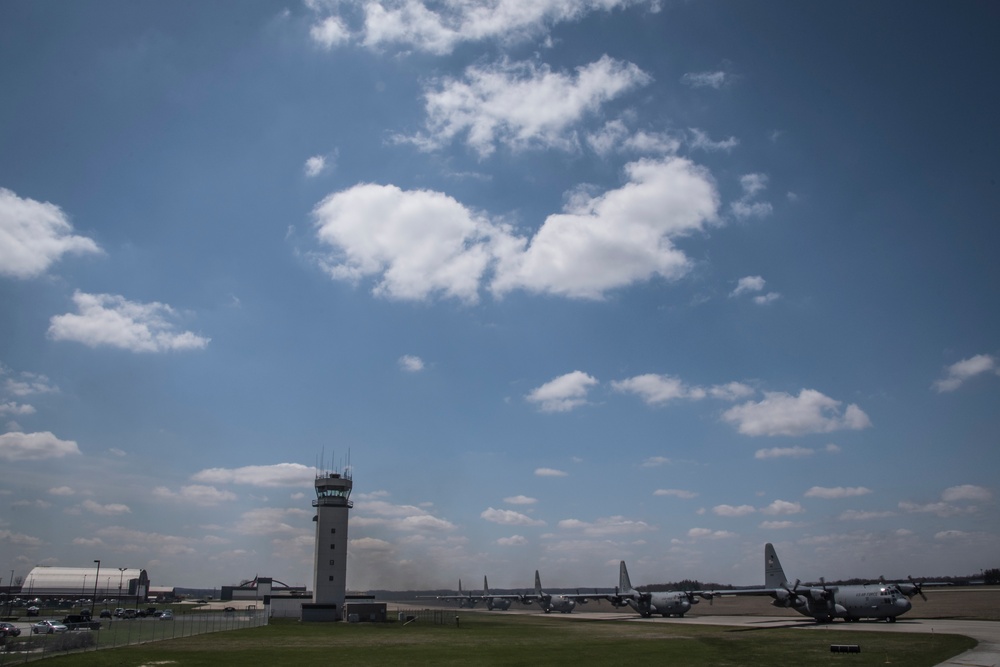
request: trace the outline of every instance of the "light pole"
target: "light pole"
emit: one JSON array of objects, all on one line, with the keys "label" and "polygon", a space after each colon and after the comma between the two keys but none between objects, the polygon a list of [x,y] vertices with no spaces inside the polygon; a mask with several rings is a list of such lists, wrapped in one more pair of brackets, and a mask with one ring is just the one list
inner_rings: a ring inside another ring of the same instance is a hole
[{"label": "light pole", "polygon": [[91,606],[91,618],[93,615],[95,602],[96,602],[98,582],[99,578],[101,560],[96,558],[94,561],[97,565],[97,573],[95,577],[94,590]]},{"label": "light pole", "polygon": [[122,583],[124,571],[126,571],[128,568],[119,567],[120,574],[120,578],[118,590],[118,606],[123,607],[121,600]]}]

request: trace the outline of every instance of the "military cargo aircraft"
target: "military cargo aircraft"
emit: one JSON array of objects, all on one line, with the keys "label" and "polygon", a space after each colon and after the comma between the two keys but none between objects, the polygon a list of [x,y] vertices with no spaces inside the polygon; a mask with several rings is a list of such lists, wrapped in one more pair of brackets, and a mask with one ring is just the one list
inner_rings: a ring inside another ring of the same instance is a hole
[{"label": "military cargo aircraft", "polygon": [[477,596],[473,596],[472,592],[463,592],[462,587],[461,579],[459,579],[458,591],[458,595],[418,596],[420,598],[428,598],[433,597],[434,599],[448,601],[457,601],[460,608],[474,608],[476,604],[483,599]]},{"label": "military cargo aircraft", "polygon": [[619,584],[614,595],[605,596],[615,607],[629,606],[639,613],[642,617],[649,617],[656,614],[666,617],[673,615],[681,617],[690,610],[691,606],[699,602],[697,595],[711,600],[712,593],[698,591],[682,592],[678,591],[664,592],[640,592],[632,587],[626,566],[625,561],[620,562]]},{"label": "military cargo aircraft", "polygon": [[492,595],[489,590],[487,578],[484,574],[484,585],[483,594],[481,599],[485,601],[488,609],[504,611],[510,608],[512,600],[512,596],[500,595]]},{"label": "military cargo aircraft", "polygon": [[767,543],[764,550],[765,586],[760,589],[723,590],[710,592],[713,596],[748,595],[771,596],[773,606],[792,609],[819,622],[829,622],[838,617],[851,622],[866,618],[895,622],[896,618],[911,609],[910,597],[918,594],[926,600],[920,585],[912,581],[908,584],[880,583],[876,584],[829,586],[821,579],[820,586],[801,586],[798,579],[791,585],[785,575],[772,543]]}]

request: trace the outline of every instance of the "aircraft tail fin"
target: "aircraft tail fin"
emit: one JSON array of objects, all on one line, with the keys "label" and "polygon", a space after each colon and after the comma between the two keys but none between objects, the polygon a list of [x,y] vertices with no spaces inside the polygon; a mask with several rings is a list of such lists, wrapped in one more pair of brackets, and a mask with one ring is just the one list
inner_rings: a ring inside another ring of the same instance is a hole
[{"label": "aircraft tail fin", "polygon": [[536,570],[535,575],[535,595],[542,596],[542,590],[540,580],[539,572],[540,571]]},{"label": "aircraft tail fin", "polygon": [[619,589],[621,593],[626,593],[633,590],[630,580],[626,565],[624,559],[620,563]]},{"label": "aircraft tail fin", "polygon": [[769,588],[773,589],[785,587],[788,581],[777,555],[773,545],[768,542],[765,546],[764,558],[765,588]]},{"label": "aircraft tail fin", "polygon": [[488,597],[489,595],[489,591],[486,574],[485,576],[484,574],[484,586],[483,593],[484,597]]},{"label": "aircraft tail fin", "polygon": [[459,579],[458,592],[460,596],[463,592],[462,588],[462,584],[461,579]]}]

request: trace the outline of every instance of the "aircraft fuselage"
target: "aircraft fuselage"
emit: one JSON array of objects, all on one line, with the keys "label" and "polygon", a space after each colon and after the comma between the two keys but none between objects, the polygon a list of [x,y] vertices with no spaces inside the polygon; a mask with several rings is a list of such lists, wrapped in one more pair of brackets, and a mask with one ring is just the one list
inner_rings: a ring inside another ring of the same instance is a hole
[{"label": "aircraft fuselage", "polygon": [[896,586],[889,584],[875,584],[871,585],[830,587],[826,589],[809,589],[794,596],[778,597],[772,602],[775,606],[791,608],[800,613],[820,621],[828,621],[838,617],[852,622],[864,618],[895,621],[896,617],[905,613],[911,609],[911,602]]}]

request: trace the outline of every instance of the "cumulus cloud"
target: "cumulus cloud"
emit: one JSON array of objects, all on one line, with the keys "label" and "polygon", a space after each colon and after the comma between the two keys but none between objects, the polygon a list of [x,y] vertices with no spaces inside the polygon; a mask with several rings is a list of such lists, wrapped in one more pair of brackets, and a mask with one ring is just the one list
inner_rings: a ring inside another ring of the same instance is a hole
[{"label": "cumulus cloud", "polygon": [[420,357],[412,355],[403,355],[398,361],[400,367],[403,371],[414,373],[422,371],[425,367],[423,360]]},{"label": "cumulus cloud", "polygon": [[8,461],[39,460],[60,458],[70,455],[77,455],[81,453],[76,442],[72,441],[61,440],[48,431],[31,433],[15,432],[0,434],[0,458]]},{"label": "cumulus cloud", "polygon": [[[51,383],[48,377],[44,375],[30,372],[22,372],[14,376],[6,378],[4,382],[4,391],[14,396],[21,397],[54,393],[59,393],[59,388]],[[0,376],[8,371],[0,365]]]},{"label": "cumulus cloud", "polygon": [[515,496],[507,497],[503,499],[505,503],[516,505],[526,505],[535,504],[537,501],[537,499],[523,495],[517,495]]},{"label": "cumulus cloud", "polygon": [[675,281],[689,271],[691,262],[671,241],[697,231],[716,219],[718,196],[709,173],[685,159],[672,157],[661,160],[641,160],[625,165],[626,183],[619,188],[594,195],[578,194],[570,198],[562,213],[550,215],[531,238],[518,236],[509,225],[493,222],[444,194],[431,191],[404,191],[394,186],[363,184],[329,195],[313,209],[317,239],[329,252],[316,255],[319,265],[332,279],[353,282],[372,279],[374,295],[392,299],[419,301],[438,296],[476,303],[484,283],[498,299],[515,289],[581,299],[602,299],[606,292],[657,277]]},{"label": "cumulus cloud", "polygon": [[168,305],[156,302],[146,304],[128,301],[122,296],[103,294],[89,294],[78,291],[72,296],[78,312],[52,316],[47,334],[52,340],[80,342],[93,348],[106,345],[136,352],[160,352],[204,349],[211,340],[188,331],[179,332],[171,321],[177,318],[177,312]]},{"label": "cumulus cloud", "polygon": [[943,501],[948,502],[970,501],[977,502],[986,502],[992,500],[994,494],[989,489],[979,486],[967,484],[948,488],[943,491],[941,497]]},{"label": "cumulus cloud", "polygon": [[759,292],[764,288],[766,281],[760,276],[746,276],[738,280],[737,287],[730,293],[729,297],[735,297],[746,293]]},{"label": "cumulus cloud", "polygon": [[697,497],[699,494],[695,492],[678,489],[658,489],[653,492],[653,496],[670,496],[685,499],[691,499]]},{"label": "cumulus cloud", "polygon": [[491,507],[482,512],[480,516],[485,520],[503,525],[536,526],[545,526],[545,521],[534,519],[524,514],[510,510],[496,509]]},{"label": "cumulus cloud", "polygon": [[770,515],[778,515],[797,514],[804,511],[800,503],[781,500],[776,500],[767,506],[760,509],[762,513]]},{"label": "cumulus cloud", "polygon": [[804,495],[807,497],[813,497],[829,499],[845,498],[866,495],[872,493],[871,489],[864,487],[826,487],[812,486]]},{"label": "cumulus cloud", "polygon": [[320,155],[309,157],[306,161],[303,168],[306,176],[311,178],[320,175],[327,167],[327,161],[325,156]]},{"label": "cumulus cloud", "polygon": [[267,507],[253,509],[242,513],[233,530],[238,534],[255,536],[268,535],[281,535],[290,536],[303,533],[309,530],[311,516],[312,512],[303,509],[293,508],[272,508]]},{"label": "cumulus cloud", "polygon": [[769,180],[766,174],[752,173],[741,176],[740,182],[743,193],[739,199],[731,203],[730,210],[735,217],[742,220],[757,217],[765,217],[773,211],[771,203],[756,200],[757,195],[766,189]]},{"label": "cumulus cloud", "polygon": [[357,516],[351,519],[353,525],[368,527],[384,527],[392,530],[410,533],[417,532],[446,532],[454,530],[456,526],[450,521],[434,516],[426,510],[412,505],[398,505],[379,500],[370,500],[356,505]]},{"label": "cumulus cloud", "polygon": [[528,540],[524,537],[519,535],[512,535],[514,536],[500,538],[496,540],[496,543],[501,546],[522,546],[528,544]]},{"label": "cumulus cloud", "polygon": [[944,377],[938,380],[933,384],[933,388],[940,393],[955,391],[968,380],[983,373],[998,371],[996,358],[987,354],[980,354],[958,362],[946,368]]},{"label": "cumulus cloud", "polygon": [[577,68],[573,74],[552,71],[547,65],[530,62],[513,62],[505,59],[489,65],[473,65],[466,69],[463,79],[446,78],[433,82],[424,94],[427,118],[425,133],[398,140],[412,142],[425,149],[437,149],[461,138],[482,158],[489,157],[501,143],[516,151],[535,147],[575,150],[579,142],[571,128],[587,114],[595,112],[601,105],[636,87],[648,84],[652,79],[635,65],[605,56],[597,61]]},{"label": "cumulus cloud", "polygon": [[101,249],[92,239],[74,234],[72,226],[67,217],[59,207],[47,202],[43,203],[27,198],[22,198],[6,188],[0,188],[0,275],[23,279],[34,278],[43,274],[57,261],[67,254],[101,254]]},{"label": "cumulus cloud", "polygon": [[650,531],[654,528],[643,521],[631,520],[619,515],[609,517],[599,518],[592,522],[588,522],[575,519],[569,519],[558,521],[558,527],[563,530],[582,532],[585,536],[603,538],[618,535],[638,533]]},{"label": "cumulus cloud", "polygon": [[587,395],[591,387],[598,384],[598,380],[581,371],[574,371],[558,377],[534,389],[525,397],[528,402],[536,404],[542,412],[567,412],[587,403]]},{"label": "cumulus cloud", "polygon": [[723,71],[713,71],[693,72],[685,73],[681,78],[681,82],[693,88],[706,88],[720,89],[729,83],[733,80],[733,76]]},{"label": "cumulus cloud", "polygon": [[791,447],[780,447],[760,449],[755,452],[755,459],[764,459],[788,457],[793,458],[799,458],[813,455],[816,452],[812,449],[799,446]]},{"label": "cumulus cloud", "polygon": [[696,539],[723,539],[736,537],[736,533],[720,530],[713,530],[705,528],[693,528],[688,531],[687,535],[691,538]]},{"label": "cumulus cloud", "polygon": [[756,512],[755,508],[749,505],[734,506],[726,504],[722,504],[712,508],[712,512],[720,516],[729,517],[737,517],[744,516]]},{"label": "cumulus cloud", "polygon": [[22,547],[28,547],[35,548],[43,545],[43,541],[38,538],[20,533],[16,533],[9,530],[0,530],[0,543],[6,543]]},{"label": "cumulus cloud", "polygon": [[260,487],[300,486],[308,485],[312,486],[316,476],[315,468],[293,463],[281,463],[272,465],[260,466],[246,466],[234,469],[220,468],[211,468],[200,471],[192,476],[193,481],[209,484],[241,484]]},{"label": "cumulus cloud", "polygon": [[648,405],[663,405],[674,400],[685,399],[700,399],[706,396],[705,390],[698,387],[692,387],[685,384],[678,378],[667,375],[646,374],[619,381],[614,381],[610,384],[615,391],[634,394],[638,396]]},{"label": "cumulus cloud", "polygon": [[670,459],[666,457],[660,456],[654,456],[646,459],[641,463],[641,467],[658,467],[670,463]]},{"label": "cumulus cloud", "polygon": [[568,476],[568,473],[564,471],[556,469],[541,467],[543,468],[536,468],[534,472],[535,476],[548,477],[563,477]]},{"label": "cumulus cloud", "polygon": [[80,505],[81,508],[92,513],[105,516],[110,516],[130,513],[131,511],[129,507],[123,504],[115,503],[105,504],[101,504],[87,498]]},{"label": "cumulus cloud", "polygon": [[692,150],[701,150],[713,152],[720,151],[724,151],[728,152],[739,145],[739,140],[735,137],[731,136],[723,140],[714,140],[710,139],[707,133],[696,128],[689,128],[688,131],[689,136],[688,143]]},{"label": "cumulus cloud", "polygon": [[511,237],[497,247],[497,271],[490,289],[499,296],[516,289],[585,299],[600,299],[609,291],[658,276],[667,280],[677,280],[690,270],[690,259],[673,244],[673,239],[694,233],[717,219],[718,195],[713,181],[707,171],[683,158],[669,157],[662,159],[641,159],[625,166],[626,185],[594,196],[581,193],[568,202],[562,213],[550,215],[530,241]]},{"label": "cumulus cloud", "polygon": [[181,487],[178,492],[162,486],[154,488],[152,495],[157,498],[190,502],[202,506],[212,506],[224,502],[236,500],[237,497],[235,493],[206,485],[190,485]]},{"label": "cumulus cloud", "polygon": [[895,515],[895,513],[891,511],[872,511],[846,510],[840,514],[838,518],[843,521],[866,520],[891,517]]},{"label": "cumulus cloud", "polygon": [[[335,13],[352,5],[326,2],[306,2],[316,13],[316,22],[311,26],[310,37],[321,47],[329,49],[353,40],[367,48],[379,51],[392,47],[441,55],[449,54],[461,43],[495,40],[505,43],[541,37],[555,24],[578,20],[591,13],[644,4],[652,11],[658,11],[659,2],[655,0],[579,0],[572,2],[557,0],[538,0],[528,3],[517,0],[493,0],[473,3],[457,2],[438,3],[421,0],[369,0],[350,13]],[[351,18],[356,21],[355,28],[350,27]]]},{"label": "cumulus cloud", "polygon": [[830,398],[815,390],[802,389],[797,397],[779,392],[766,392],[763,400],[759,402],[748,402],[729,409],[723,415],[723,420],[735,426],[741,434],[752,436],[795,436],[849,429],[858,430],[870,427],[871,423],[867,415],[854,403],[841,410],[841,402]]}]

